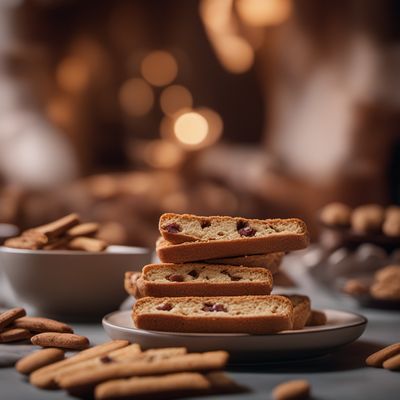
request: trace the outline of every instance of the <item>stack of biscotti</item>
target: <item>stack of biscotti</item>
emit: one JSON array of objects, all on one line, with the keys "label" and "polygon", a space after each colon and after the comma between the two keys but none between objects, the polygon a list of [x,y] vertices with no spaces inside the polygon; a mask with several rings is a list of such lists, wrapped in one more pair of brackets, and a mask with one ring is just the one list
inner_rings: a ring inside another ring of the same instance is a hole
[{"label": "stack of biscotti", "polygon": [[258,334],[275,333],[283,330],[303,328],[308,321],[312,323],[310,301],[306,296],[293,296],[271,295],[273,284],[273,274],[277,272],[284,253],[306,247],[308,243],[308,233],[305,225],[300,219],[279,219],[261,220],[227,217],[202,217],[191,215],[165,214],[160,217],[159,229],[162,236],[157,243],[157,253],[162,263],[145,266],[141,273],[127,272],[125,278],[125,287],[128,292],[138,298],[133,310],[133,321],[138,328],[161,331],[247,333]]}]

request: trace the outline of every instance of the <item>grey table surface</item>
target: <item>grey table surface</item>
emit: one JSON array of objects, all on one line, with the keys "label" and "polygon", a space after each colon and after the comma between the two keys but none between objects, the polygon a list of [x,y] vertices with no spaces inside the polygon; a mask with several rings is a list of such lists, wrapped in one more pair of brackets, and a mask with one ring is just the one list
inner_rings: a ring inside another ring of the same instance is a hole
[{"label": "grey table surface", "polygon": [[[370,368],[365,365],[365,358],[377,349],[389,344],[400,341],[400,311],[388,311],[360,308],[354,303],[320,286],[301,268],[292,268],[299,287],[295,292],[302,292],[311,296],[314,308],[330,308],[358,312],[367,317],[369,321],[366,330],[359,340],[338,350],[332,354],[315,359],[271,364],[265,363],[250,364],[228,368],[228,373],[235,381],[249,389],[248,393],[243,393],[232,395],[210,396],[206,399],[236,399],[250,400],[272,399],[271,392],[275,385],[290,379],[308,379],[312,386],[313,399],[363,399],[396,400],[400,398],[400,372],[392,372],[382,369]],[[20,375],[12,367],[0,368],[0,400],[26,400],[66,399],[71,398],[66,393],[59,391],[45,391],[37,389],[28,384],[25,378]],[[73,324],[77,333],[88,336],[92,343],[102,343],[108,339],[99,322],[95,324]]]}]

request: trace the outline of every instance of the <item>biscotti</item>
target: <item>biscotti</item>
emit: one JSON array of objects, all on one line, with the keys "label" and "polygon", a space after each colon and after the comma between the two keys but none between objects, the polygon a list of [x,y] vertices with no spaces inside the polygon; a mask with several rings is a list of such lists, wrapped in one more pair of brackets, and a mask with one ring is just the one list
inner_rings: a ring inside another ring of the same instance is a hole
[{"label": "biscotti", "polygon": [[291,295],[282,295],[288,298],[292,302],[293,308],[293,329],[297,330],[299,329],[303,329],[307,322],[310,317],[311,311],[311,305],[309,297],[302,295],[293,294]]},{"label": "biscotti", "polygon": [[281,264],[284,254],[284,252],[276,252],[278,253],[261,254],[233,257],[222,258],[216,259],[206,260],[205,263],[232,265],[250,267],[266,268],[273,274],[277,273]]},{"label": "biscotti", "polygon": [[180,297],[187,296],[228,296],[251,295],[263,295],[270,294],[273,282],[272,275],[269,270],[262,268],[253,268],[234,266],[193,263],[181,264],[151,264],[144,267],[141,276],[136,282],[137,288],[141,296],[165,297],[172,296]]},{"label": "biscotti", "polygon": [[160,216],[159,227],[160,232],[165,239],[174,244],[189,242],[207,243],[211,254],[211,247],[218,254],[211,258],[217,258],[295,250],[305,248],[308,243],[308,235],[306,225],[300,219],[273,219],[263,220],[216,216],[212,217],[203,217],[187,214],[177,214],[167,213]]},{"label": "biscotti", "polygon": [[132,296],[136,298],[140,298],[142,296],[141,295],[137,287],[137,281],[140,277],[142,272],[138,272],[128,271],[129,272],[125,272],[124,283],[124,287],[127,293]]},{"label": "biscotti", "polygon": [[285,297],[281,296],[265,295],[267,296],[229,296],[207,297],[168,297],[158,298],[146,297],[138,300],[134,305],[132,317],[137,328],[160,331],[223,333],[245,333],[262,334],[273,333],[292,328],[293,314],[293,307],[291,301]]},{"label": "biscotti", "polygon": [[[253,254],[245,256],[234,250],[234,246],[230,242],[227,247],[224,241],[216,242],[189,242],[178,244],[173,244],[161,237],[156,241],[156,251],[158,256],[162,262],[175,263],[194,262],[217,263],[236,265],[240,265],[252,267],[264,267],[269,269],[273,273],[277,272],[284,254],[283,252],[276,252],[265,254]],[[254,261],[259,260],[259,266]],[[230,263],[231,259],[234,261]]]}]

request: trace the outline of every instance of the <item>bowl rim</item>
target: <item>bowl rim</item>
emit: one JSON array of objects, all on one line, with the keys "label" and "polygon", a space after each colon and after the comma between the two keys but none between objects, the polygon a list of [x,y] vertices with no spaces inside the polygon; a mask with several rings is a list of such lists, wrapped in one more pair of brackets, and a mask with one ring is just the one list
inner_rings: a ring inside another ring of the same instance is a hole
[{"label": "bowl rim", "polygon": [[18,254],[41,255],[51,255],[74,256],[78,255],[81,256],[97,256],[136,255],[143,255],[148,254],[152,251],[148,248],[144,247],[132,246],[110,245],[105,251],[91,252],[80,250],[41,250],[21,249],[4,246],[0,246],[0,253],[11,254]]}]

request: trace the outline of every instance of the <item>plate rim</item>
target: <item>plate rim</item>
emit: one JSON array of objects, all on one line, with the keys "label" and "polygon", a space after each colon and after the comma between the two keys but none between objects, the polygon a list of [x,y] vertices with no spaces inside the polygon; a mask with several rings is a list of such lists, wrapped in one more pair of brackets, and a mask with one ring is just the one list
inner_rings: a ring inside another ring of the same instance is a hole
[{"label": "plate rim", "polygon": [[113,329],[117,329],[134,334],[154,336],[160,336],[158,335],[166,336],[187,337],[191,338],[220,337],[267,337],[307,335],[318,333],[330,332],[350,328],[354,328],[360,326],[368,325],[368,318],[361,314],[350,311],[331,309],[330,308],[318,310],[324,312],[329,311],[345,313],[358,317],[360,321],[344,325],[336,326],[330,328],[309,330],[305,331],[299,330],[289,330],[271,334],[261,334],[259,335],[243,333],[203,333],[175,332],[171,332],[148,330],[141,329],[134,327],[131,328],[127,327],[118,326],[108,321],[111,316],[120,313],[126,313],[131,311],[129,310],[116,310],[105,315],[102,319],[102,325]]}]

